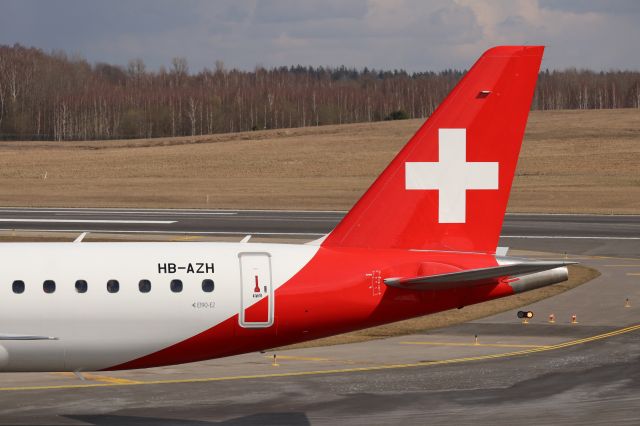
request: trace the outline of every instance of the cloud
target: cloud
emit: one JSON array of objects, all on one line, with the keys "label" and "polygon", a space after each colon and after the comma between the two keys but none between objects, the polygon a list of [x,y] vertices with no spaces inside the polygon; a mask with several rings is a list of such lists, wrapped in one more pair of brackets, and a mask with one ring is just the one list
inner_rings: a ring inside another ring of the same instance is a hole
[{"label": "cloud", "polygon": [[611,1],[593,0],[565,0],[561,1],[553,0],[540,0],[541,7],[548,9],[568,12],[581,13],[588,13],[592,12],[610,14],[640,14],[640,3],[636,0],[615,0]]},{"label": "cloud", "polygon": [[640,69],[640,46],[634,40],[640,39],[640,28],[636,24],[640,17],[640,11],[632,13],[633,7],[628,7],[630,14],[620,14],[623,1],[610,10],[602,11],[589,1],[582,2],[564,1],[554,1],[552,7],[547,7],[546,2],[541,2],[524,0],[479,2],[470,0],[457,0],[472,8],[478,17],[483,30],[483,37],[473,44],[473,50],[479,51],[492,45],[503,44],[542,44],[547,46],[543,67],[550,68],[565,68],[569,67],[588,68],[599,70],[615,68],[630,69]]},{"label": "cloud", "polygon": [[367,0],[353,0],[349,1],[333,0],[328,0],[312,2],[308,2],[295,0],[261,0],[257,2],[255,16],[256,20],[263,22],[296,22],[323,21],[329,19],[361,19],[367,14]]},{"label": "cloud", "polygon": [[104,2],[88,0],[59,0],[55,2],[31,0],[0,0],[0,43],[32,45],[46,50],[59,49],[83,55],[89,60],[125,64],[131,58],[142,58],[151,69],[169,64],[172,57],[185,56],[193,71],[212,66],[217,59],[223,60],[227,66],[251,69],[257,64],[271,66],[295,64],[334,65],[392,69],[403,68],[415,71],[469,66],[484,49],[497,44],[544,44],[548,46],[543,66],[548,68],[587,67],[598,69],[621,68],[640,68],[640,7],[638,1],[546,0],[308,0],[218,0],[129,0],[125,2]]}]

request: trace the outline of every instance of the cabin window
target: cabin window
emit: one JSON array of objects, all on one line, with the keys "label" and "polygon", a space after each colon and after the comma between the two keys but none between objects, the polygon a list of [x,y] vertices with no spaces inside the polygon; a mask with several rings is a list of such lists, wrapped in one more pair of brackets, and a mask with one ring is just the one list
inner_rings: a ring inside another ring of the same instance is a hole
[{"label": "cabin window", "polygon": [[202,290],[205,292],[213,292],[214,288],[214,281],[210,279],[204,279],[202,282]]},{"label": "cabin window", "polygon": [[177,279],[172,279],[170,285],[171,291],[175,293],[181,292],[183,288],[183,284],[181,280]]},{"label": "cabin window", "polygon": [[55,282],[52,280],[45,280],[43,283],[43,289],[45,293],[49,294],[55,292],[56,286]]},{"label": "cabin window", "polygon": [[25,289],[25,285],[24,281],[20,280],[15,280],[12,285],[12,289],[15,294],[19,294],[23,293]]},{"label": "cabin window", "polygon": [[75,282],[75,288],[77,293],[86,293],[88,288],[88,284],[86,280],[84,280],[80,279]]},{"label": "cabin window", "polygon": [[146,279],[143,279],[139,281],[139,291],[142,293],[149,293],[151,289],[151,283],[150,281]]},{"label": "cabin window", "polygon": [[107,291],[110,293],[117,293],[119,290],[119,281],[114,279],[112,279],[107,282]]}]

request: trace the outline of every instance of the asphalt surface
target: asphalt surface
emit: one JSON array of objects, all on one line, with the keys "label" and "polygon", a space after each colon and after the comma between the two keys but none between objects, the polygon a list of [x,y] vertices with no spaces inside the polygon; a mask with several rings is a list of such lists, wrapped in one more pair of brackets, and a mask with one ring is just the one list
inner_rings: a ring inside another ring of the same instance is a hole
[{"label": "asphalt surface", "polygon": [[322,424],[374,425],[414,424],[455,425],[503,425],[524,424],[547,425],[638,424],[640,420],[640,371],[638,367],[640,348],[640,333],[634,332],[614,337],[604,342],[594,342],[561,350],[505,359],[472,362],[467,365],[440,365],[382,371],[370,371],[298,377],[275,377],[264,379],[104,388],[14,392],[3,398],[15,408],[5,411],[0,423],[9,424],[130,425],[293,425]]},{"label": "asphalt surface", "polygon": [[[242,236],[250,234],[255,236],[317,238],[331,231],[344,215],[344,212],[281,211],[237,210],[165,210],[121,209],[51,209],[5,208],[0,210],[0,230],[63,231],[133,234],[145,233],[214,236]],[[509,214],[505,218],[500,245],[512,248],[597,255],[640,257],[640,216],[626,215],[601,216],[597,215]]]},{"label": "asphalt surface", "polygon": [[[512,425],[517,424],[587,425],[640,424],[640,230],[638,216],[509,215],[502,231],[508,246],[534,250],[552,249],[556,254],[531,254],[535,257],[556,259],[564,255],[600,270],[603,275],[572,290],[525,307],[537,313],[529,325],[522,325],[513,310],[474,322],[413,335],[360,343],[278,352],[279,367],[271,366],[271,354],[251,354],[200,363],[137,371],[98,373],[82,383],[71,375],[32,373],[9,373],[0,375],[0,424],[66,425],[270,425],[343,424],[347,425],[434,424]],[[212,214],[221,212],[107,211],[63,211],[56,209],[27,213],[4,209],[0,218],[83,220],[162,221],[170,223],[5,222],[7,230],[34,227],[82,230],[105,226],[118,232],[150,226],[198,232],[233,232],[239,235],[286,231],[310,238],[328,231],[343,213],[267,212],[236,212],[230,215]],[[554,325],[546,321],[550,312],[558,318]],[[573,313],[578,317],[578,324],[569,323]]]}]

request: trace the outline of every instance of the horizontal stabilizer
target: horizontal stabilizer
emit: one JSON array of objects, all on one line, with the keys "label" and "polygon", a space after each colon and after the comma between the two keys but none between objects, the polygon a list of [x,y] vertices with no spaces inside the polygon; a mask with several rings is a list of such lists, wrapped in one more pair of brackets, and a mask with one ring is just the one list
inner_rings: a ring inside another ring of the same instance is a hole
[{"label": "horizontal stabilizer", "polygon": [[384,283],[388,286],[416,290],[435,290],[468,287],[484,284],[499,278],[519,276],[553,269],[575,263],[576,262],[529,261],[524,262],[470,270],[426,276],[398,278],[388,278],[384,279]]},{"label": "horizontal stabilizer", "polygon": [[0,341],[7,340],[58,340],[58,337],[44,336],[30,335],[12,334],[0,333]]}]

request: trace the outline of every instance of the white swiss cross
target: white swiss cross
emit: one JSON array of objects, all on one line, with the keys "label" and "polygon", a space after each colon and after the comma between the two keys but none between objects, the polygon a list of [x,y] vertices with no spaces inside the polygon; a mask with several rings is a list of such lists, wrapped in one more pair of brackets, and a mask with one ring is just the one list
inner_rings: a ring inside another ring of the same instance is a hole
[{"label": "white swiss cross", "polygon": [[438,190],[439,200],[438,223],[466,223],[466,190],[493,190],[498,189],[499,162],[466,162],[466,129],[439,129],[439,162],[407,162],[405,170],[406,190]]}]

